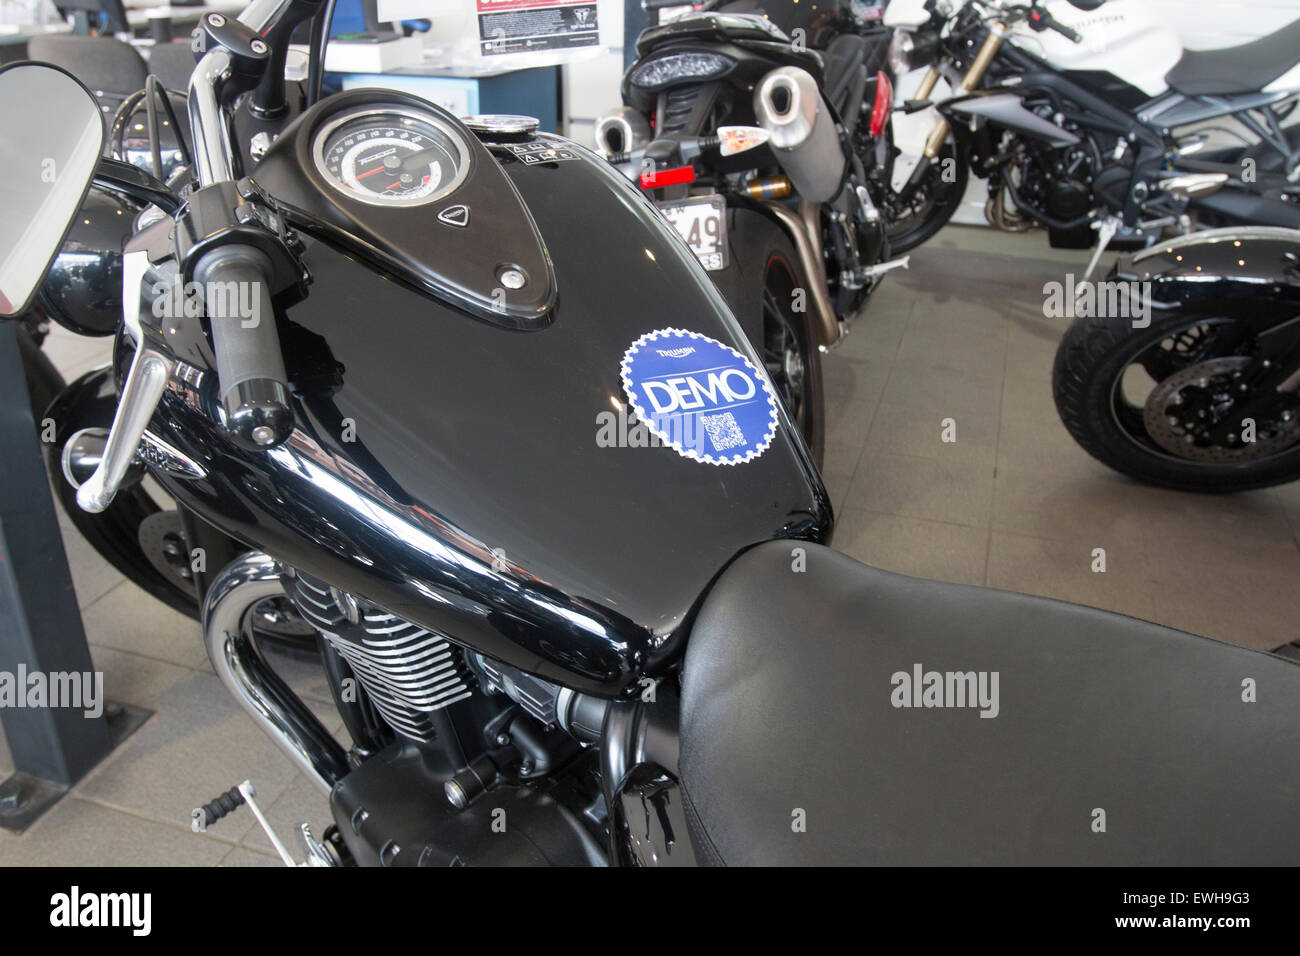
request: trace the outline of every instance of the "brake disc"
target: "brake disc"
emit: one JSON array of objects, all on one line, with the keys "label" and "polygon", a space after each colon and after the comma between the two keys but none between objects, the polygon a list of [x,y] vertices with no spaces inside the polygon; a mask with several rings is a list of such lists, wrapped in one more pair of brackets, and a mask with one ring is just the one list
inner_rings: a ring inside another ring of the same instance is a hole
[{"label": "brake disc", "polygon": [[140,548],[156,570],[174,583],[184,588],[194,588],[193,575],[190,565],[190,556],[179,512],[172,510],[163,510],[152,513],[141,522],[137,531]]},{"label": "brake disc", "polygon": [[1165,451],[1188,460],[1216,463],[1251,461],[1271,456],[1300,441],[1300,418],[1291,409],[1279,409],[1277,414],[1255,421],[1254,441],[1243,440],[1243,429],[1231,433],[1228,444],[1212,443],[1208,437],[1210,430],[1225,420],[1248,394],[1239,377],[1252,360],[1246,356],[1225,356],[1187,367],[1159,382],[1147,398],[1144,408],[1144,424],[1150,438]]}]

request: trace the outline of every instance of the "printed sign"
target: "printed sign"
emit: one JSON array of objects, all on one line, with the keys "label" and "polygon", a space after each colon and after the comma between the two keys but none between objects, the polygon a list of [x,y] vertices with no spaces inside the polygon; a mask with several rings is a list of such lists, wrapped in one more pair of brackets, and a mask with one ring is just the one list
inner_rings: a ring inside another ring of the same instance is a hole
[{"label": "printed sign", "polygon": [[680,329],[668,328],[644,334],[625,352],[621,366],[623,388],[633,411],[652,433],[685,457],[716,465],[735,465],[756,459],[769,447],[778,423],[776,398],[765,374],[737,350],[707,336]]},{"label": "printed sign", "polygon": [[597,5],[593,0],[477,0],[480,49],[483,56],[568,49],[599,45]]}]

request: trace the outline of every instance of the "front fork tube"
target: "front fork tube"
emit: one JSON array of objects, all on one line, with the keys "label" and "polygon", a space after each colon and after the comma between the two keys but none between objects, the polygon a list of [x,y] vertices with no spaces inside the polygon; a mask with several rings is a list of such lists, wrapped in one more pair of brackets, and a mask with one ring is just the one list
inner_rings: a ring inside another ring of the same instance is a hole
[{"label": "front fork tube", "polygon": [[[987,37],[963,78],[955,94],[959,96],[971,93],[979,86],[1004,41],[1007,31],[1005,25],[995,22],[991,26]],[[902,199],[908,199],[927,177],[931,166],[938,157],[949,135],[951,127],[946,117],[940,116],[928,136],[922,154],[902,191]],[[932,92],[939,78],[937,67],[930,67],[917,92],[916,99],[927,99]]]}]

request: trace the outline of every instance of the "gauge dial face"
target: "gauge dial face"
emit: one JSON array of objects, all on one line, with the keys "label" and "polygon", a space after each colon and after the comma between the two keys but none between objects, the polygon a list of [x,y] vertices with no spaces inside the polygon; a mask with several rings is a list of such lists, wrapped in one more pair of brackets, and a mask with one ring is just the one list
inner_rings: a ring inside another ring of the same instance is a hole
[{"label": "gauge dial face", "polygon": [[375,205],[400,207],[421,205],[443,198],[457,187],[467,175],[470,151],[458,132],[449,124],[434,116],[410,111],[380,108],[349,113],[324,125],[315,136],[313,152],[318,169],[333,188],[356,200]]}]

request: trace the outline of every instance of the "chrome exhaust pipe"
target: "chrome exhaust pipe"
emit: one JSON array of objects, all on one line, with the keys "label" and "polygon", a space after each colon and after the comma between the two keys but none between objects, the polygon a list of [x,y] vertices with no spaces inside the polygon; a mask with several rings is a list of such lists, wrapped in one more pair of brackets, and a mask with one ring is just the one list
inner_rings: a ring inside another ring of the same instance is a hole
[{"label": "chrome exhaust pipe", "polygon": [[753,108],[759,126],[770,134],[770,144],[780,164],[802,198],[814,202],[830,201],[839,191],[845,176],[847,161],[834,120],[815,79],[808,72],[797,67],[787,66],[769,71],[755,87]]},{"label": "chrome exhaust pipe", "polygon": [[349,769],[345,752],[313,714],[264,660],[252,637],[249,618],[256,605],[269,598],[285,595],[280,582],[281,567],[266,554],[253,552],[231,562],[215,578],[205,598],[201,616],[207,654],[218,677],[254,721],[288,756],[295,766],[328,794]]},{"label": "chrome exhaust pipe", "polygon": [[818,239],[811,235],[806,223],[810,220],[814,222],[818,221],[818,205],[813,203],[801,203],[802,218],[785,206],[773,201],[762,201],[762,205],[773,213],[784,226],[792,241],[804,272],[811,288],[807,290],[812,302],[816,324],[817,343],[823,350],[837,344],[841,336],[839,323],[826,291],[827,282]]},{"label": "chrome exhaust pipe", "polygon": [[651,141],[653,133],[645,116],[638,111],[625,106],[602,117],[597,121],[594,132],[594,137],[597,150],[605,159],[615,155],[631,153],[644,148]]}]

